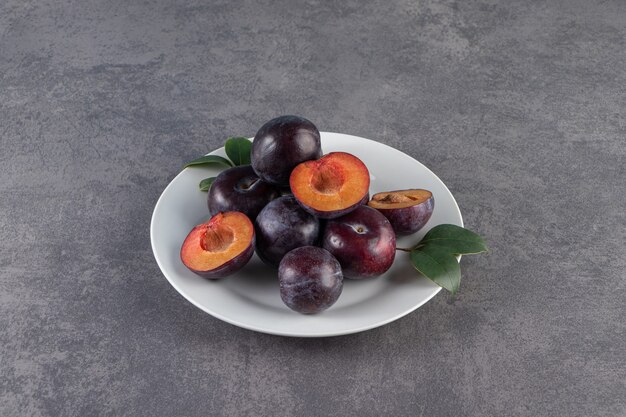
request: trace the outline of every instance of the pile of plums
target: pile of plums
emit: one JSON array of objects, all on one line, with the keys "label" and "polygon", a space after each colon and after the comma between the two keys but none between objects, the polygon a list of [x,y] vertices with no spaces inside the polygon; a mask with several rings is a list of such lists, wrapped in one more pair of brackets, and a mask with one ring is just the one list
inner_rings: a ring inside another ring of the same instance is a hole
[{"label": "pile of plums", "polygon": [[281,298],[288,307],[300,313],[317,313],[333,305],[341,294],[344,278],[361,279],[381,275],[392,266],[396,249],[396,235],[412,234],[422,228],[430,218],[434,207],[432,192],[419,189],[382,192],[369,199],[370,176],[366,165],[354,155],[343,152],[322,153],[319,130],[309,120],[296,116],[281,116],[264,124],[254,137],[251,153],[251,165],[226,169],[216,179],[208,192],[208,207],[212,218],[191,231],[182,245],[181,260],[188,268],[199,275],[211,279],[222,278],[239,270],[249,261],[255,251],[264,262],[278,269]]}]

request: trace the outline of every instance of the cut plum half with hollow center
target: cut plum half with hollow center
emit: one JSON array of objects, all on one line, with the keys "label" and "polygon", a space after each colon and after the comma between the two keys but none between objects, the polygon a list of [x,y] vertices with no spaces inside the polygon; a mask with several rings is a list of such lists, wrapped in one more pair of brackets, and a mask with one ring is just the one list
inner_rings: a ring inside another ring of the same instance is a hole
[{"label": "cut plum half with hollow center", "polygon": [[382,213],[390,222],[396,234],[402,235],[406,235],[414,233],[420,230],[428,221],[432,215],[434,208],[434,197],[430,191],[421,189],[411,189],[407,190],[402,190],[383,192],[375,194],[367,205],[376,209]]},{"label": "cut plum half with hollow center", "polygon": [[343,152],[332,152],[317,160],[300,163],[292,172],[290,178],[290,187],[299,204],[310,213],[322,219],[330,219],[339,217],[348,213],[364,203],[364,198],[368,193],[370,182],[369,171],[363,162],[354,155]]},{"label": "cut plum half with hollow center", "polygon": [[208,221],[193,228],[184,241],[180,253],[181,259],[184,265],[193,272],[205,278],[216,279],[224,277],[237,271],[247,264],[254,252],[254,241],[255,237],[253,224],[247,216],[240,212],[219,212]]}]

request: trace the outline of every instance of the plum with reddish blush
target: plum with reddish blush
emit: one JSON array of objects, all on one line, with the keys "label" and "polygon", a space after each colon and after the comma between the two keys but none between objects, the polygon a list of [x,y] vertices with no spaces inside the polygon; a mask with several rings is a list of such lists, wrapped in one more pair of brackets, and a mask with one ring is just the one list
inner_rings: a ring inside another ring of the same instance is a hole
[{"label": "plum with reddish blush", "polygon": [[286,195],[272,201],[260,212],[255,221],[256,243],[256,252],[263,261],[270,265],[277,267],[285,254],[298,247],[315,245],[318,240],[320,228],[319,220],[309,213],[303,210],[292,195]]},{"label": "plum with reddish blush", "polygon": [[303,208],[317,217],[325,219],[337,218],[355,209],[364,202],[369,190],[370,178],[368,169],[360,159],[351,154],[343,152],[332,152],[318,160],[305,162],[297,166],[290,175],[290,186],[294,195]]},{"label": "plum with reddish blush", "polygon": [[416,232],[423,228],[431,217],[433,212],[435,203],[433,195],[430,191],[421,189],[411,189],[407,190],[401,190],[378,193],[374,195],[368,205],[382,213],[390,222],[397,235],[408,235]]},{"label": "plum with reddish blush", "polygon": [[286,305],[293,310],[305,314],[314,314],[325,310],[334,304],[340,296],[343,286],[343,276],[340,264],[328,251],[322,248],[310,246],[306,246],[292,250],[284,256],[280,263],[278,273],[281,298]]},{"label": "plum with reddish blush", "polygon": [[396,237],[392,227],[388,220],[378,210],[362,205],[348,214],[328,221],[325,227],[321,246],[337,258],[342,267],[345,278],[359,279],[373,277],[380,275],[387,271],[393,263],[395,257],[396,243]]},{"label": "plum with reddish blush", "polygon": [[209,210],[211,214],[226,211],[238,211],[244,213],[253,221],[265,205],[280,195],[279,190],[270,184],[263,181],[256,175],[253,169],[250,165],[244,165],[227,169],[219,174],[213,183],[208,193],[207,201]]},{"label": "plum with reddish blush", "polygon": [[286,115],[275,118],[269,121],[262,126],[254,137],[251,153],[251,161],[253,169],[261,179],[272,184],[283,186],[289,185],[289,178],[292,170],[299,164],[305,161],[317,159],[322,156],[320,134],[315,125],[307,119],[297,116]]},{"label": "plum with reddish blush", "polygon": [[193,272],[205,278],[216,279],[225,277],[243,268],[253,255],[255,236],[253,224],[245,214],[238,212],[219,212],[207,222],[194,227],[183,242],[180,253],[181,260],[185,266]]}]

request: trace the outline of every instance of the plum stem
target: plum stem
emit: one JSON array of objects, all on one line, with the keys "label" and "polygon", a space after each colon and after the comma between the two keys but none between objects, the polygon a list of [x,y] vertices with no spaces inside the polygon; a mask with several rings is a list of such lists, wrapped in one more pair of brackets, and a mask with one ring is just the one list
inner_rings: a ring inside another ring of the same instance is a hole
[{"label": "plum stem", "polygon": [[409,252],[409,253],[424,246],[424,245],[420,243],[415,246],[411,248],[406,248],[396,247],[396,250],[400,251]]},{"label": "plum stem", "polygon": [[396,247],[397,252],[398,251],[411,252],[412,250],[413,249],[407,248]]}]

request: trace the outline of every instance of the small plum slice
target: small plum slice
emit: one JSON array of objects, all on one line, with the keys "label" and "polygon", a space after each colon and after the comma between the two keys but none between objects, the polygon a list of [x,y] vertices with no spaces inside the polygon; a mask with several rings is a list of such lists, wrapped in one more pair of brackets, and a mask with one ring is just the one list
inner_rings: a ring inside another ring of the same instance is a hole
[{"label": "small plum slice", "polygon": [[248,263],[254,252],[254,243],[255,237],[253,224],[245,214],[238,212],[219,212],[208,221],[193,228],[184,241],[181,249],[180,256],[184,265],[193,272],[205,278],[212,279],[222,278],[239,270]]},{"label": "small plum slice", "polygon": [[277,188],[261,180],[255,173],[253,169],[250,165],[245,165],[227,169],[219,174],[212,185],[208,193],[207,200],[209,211],[212,214],[229,211],[238,211],[244,213],[253,221],[266,204],[279,196],[279,192]]},{"label": "small plum slice", "polygon": [[271,266],[278,267],[281,260],[287,253],[293,249],[304,246],[310,246],[316,244],[319,238],[320,225],[319,220],[302,208],[291,194],[273,200],[263,208],[255,220],[256,252],[263,261]]},{"label": "small plum slice", "polygon": [[329,220],[325,226],[322,241],[322,247],[330,252],[340,262],[345,278],[360,279],[378,276],[387,271],[392,265],[395,258],[396,244],[396,237],[390,222],[378,211],[363,204],[355,210],[339,218]]},{"label": "small plum slice", "polygon": [[317,160],[301,163],[291,172],[290,183],[291,190],[301,206],[310,213],[322,219],[333,219],[346,214],[360,206],[368,193],[370,182],[369,171],[363,162],[354,155],[343,152],[332,152]]},{"label": "small plum slice", "polygon": [[418,231],[429,221],[434,209],[434,197],[430,191],[421,189],[410,189],[376,193],[367,205],[380,211],[389,221],[397,235],[408,235]]},{"label": "small plum slice", "polygon": [[294,249],[286,254],[280,262],[278,274],[280,287],[280,294],[283,301],[292,310],[305,314],[312,314],[321,312],[334,304],[341,294],[343,286],[343,276],[341,267],[336,258],[325,249],[312,246],[305,246]]}]

